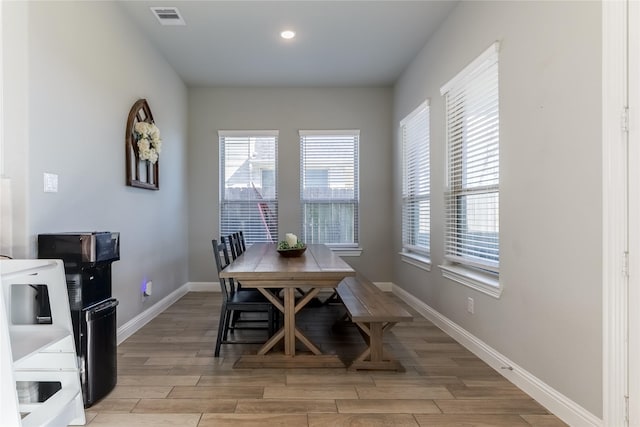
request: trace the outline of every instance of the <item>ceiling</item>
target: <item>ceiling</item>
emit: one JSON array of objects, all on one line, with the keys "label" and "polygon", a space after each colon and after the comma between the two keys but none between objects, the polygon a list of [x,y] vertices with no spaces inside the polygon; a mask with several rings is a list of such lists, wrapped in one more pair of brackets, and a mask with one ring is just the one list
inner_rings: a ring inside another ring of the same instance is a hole
[{"label": "ceiling", "polygon": [[[266,1],[195,1],[123,1],[119,3],[125,12],[164,56],[188,86],[373,86],[393,84],[455,5],[457,1]],[[177,7],[187,26],[162,26],[150,9],[151,6]],[[283,40],[279,34],[285,29],[293,29],[296,33],[294,40]]]}]

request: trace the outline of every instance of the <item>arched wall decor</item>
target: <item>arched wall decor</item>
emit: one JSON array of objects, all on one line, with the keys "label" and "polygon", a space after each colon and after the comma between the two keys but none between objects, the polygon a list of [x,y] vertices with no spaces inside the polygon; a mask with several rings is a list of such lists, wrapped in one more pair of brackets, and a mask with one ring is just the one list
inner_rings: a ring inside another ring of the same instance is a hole
[{"label": "arched wall decor", "polygon": [[153,116],[146,99],[138,99],[129,112],[126,128],[125,140],[126,162],[126,182],[128,186],[142,188],[152,190],[159,190],[159,159],[154,162],[140,159],[140,153],[137,142],[135,131],[136,124],[140,122],[154,123]]}]

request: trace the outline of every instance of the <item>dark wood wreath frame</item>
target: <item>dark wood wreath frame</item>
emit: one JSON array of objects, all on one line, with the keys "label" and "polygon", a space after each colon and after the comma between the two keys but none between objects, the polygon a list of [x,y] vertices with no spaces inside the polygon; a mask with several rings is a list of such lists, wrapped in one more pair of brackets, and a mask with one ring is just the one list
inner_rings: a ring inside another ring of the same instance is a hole
[{"label": "dark wood wreath frame", "polygon": [[146,99],[138,99],[129,112],[126,128],[125,140],[126,162],[126,175],[127,185],[129,186],[153,190],[159,190],[159,160],[154,164],[146,160],[140,160],[137,145],[134,136],[134,128],[137,122],[143,122],[154,123],[153,116]]}]

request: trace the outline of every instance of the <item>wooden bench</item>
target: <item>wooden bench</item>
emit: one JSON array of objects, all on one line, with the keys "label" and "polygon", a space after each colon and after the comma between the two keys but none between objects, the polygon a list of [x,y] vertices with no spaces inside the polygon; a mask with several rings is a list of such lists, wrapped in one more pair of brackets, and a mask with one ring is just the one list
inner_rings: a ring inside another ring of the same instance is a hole
[{"label": "wooden bench", "polygon": [[396,323],[413,321],[412,315],[367,279],[362,276],[344,278],[338,286],[336,290],[343,303],[352,322],[356,324],[363,337],[368,344],[368,348],[352,362],[348,369],[353,370],[365,369],[370,370],[389,370],[404,371],[402,365],[391,357],[383,348],[383,333],[391,329]]}]

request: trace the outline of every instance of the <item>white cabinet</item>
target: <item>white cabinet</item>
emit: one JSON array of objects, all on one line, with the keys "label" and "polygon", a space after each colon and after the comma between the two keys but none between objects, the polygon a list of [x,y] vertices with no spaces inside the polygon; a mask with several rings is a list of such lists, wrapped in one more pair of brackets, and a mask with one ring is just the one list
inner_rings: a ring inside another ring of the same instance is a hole
[{"label": "white cabinet", "polygon": [[[0,425],[7,427],[85,425],[85,418],[75,346],[63,263],[59,260],[0,260],[0,406]],[[15,300],[17,295],[24,295],[19,289],[24,286],[35,287],[42,285],[47,287],[51,311],[51,324],[20,324],[16,319],[23,317],[16,311],[24,309],[25,304]],[[43,402],[19,402],[17,388],[19,382],[30,383],[47,382],[60,383],[60,389]]]}]

